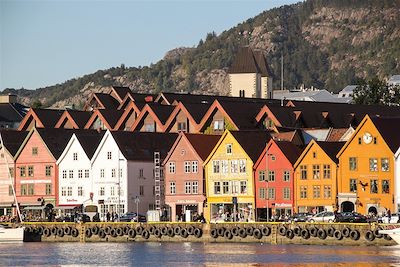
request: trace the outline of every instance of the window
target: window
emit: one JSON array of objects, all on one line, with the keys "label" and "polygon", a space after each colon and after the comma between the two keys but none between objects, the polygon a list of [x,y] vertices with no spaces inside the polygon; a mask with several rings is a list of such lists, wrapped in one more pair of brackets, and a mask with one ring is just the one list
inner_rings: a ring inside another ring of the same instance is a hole
[{"label": "window", "polygon": [[219,160],[214,160],[213,163],[213,173],[219,173],[220,171],[220,169]]},{"label": "window", "polygon": [[85,171],[85,178],[89,178],[89,171],[87,168]]},{"label": "window", "polygon": [[78,188],[78,196],[83,196],[83,188],[84,187],[80,186]]},{"label": "window", "polygon": [[228,154],[232,154],[232,144],[226,144],[226,153]]},{"label": "window", "polygon": [[312,165],[313,173],[313,179],[320,179],[320,165]]},{"label": "window", "polygon": [[177,126],[178,131],[186,132],[187,128],[186,126],[186,122],[179,122],[178,121]]},{"label": "window", "polygon": [[290,181],[290,171],[284,171],[283,176],[283,181],[288,182]]},{"label": "window", "polygon": [[361,145],[362,143],[362,138],[360,136],[358,139],[358,144]]},{"label": "window", "polygon": [[76,153],[73,153],[73,160],[76,161],[78,160],[78,153],[74,152]]},{"label": "window", "polygon": [[214,194],[221,194],[221,189],[220,182],[214,182]]},{"label": "window", "polygon": [[139,191],[140,196],[144,196],[144,186],[141,185],[139,188],[139,190],[140,192]]},{"label": "window", "polygon": [[323,167],[323,178],[326,179],[330,179],[331,177],[331,166],[328,164],[324,164]]},{"label": "window", "polygon": [[332,196],[331,190],[331,186],[329,185],[325,185],[324,188],[324,198],[327,199],[331,198]]},{"label": "window", "polygon": [[239,162],[239,172],[242,173],[246,173],[246,160],[244,159],[240,159]]},{"label": "window", "polygon": [[224,130],[224,121],[222,120],[218,120],[214,121],[213,125],[213,129],[216,130]]},{"label": "window", "polygon": [[27,195],[27,184],[22,184],[21,187],[21,195],[23,196]]},{"label": "window", "polygon": [[114,167],[111,171],[111,177],[114,178],[116,177],[116,170]]},{"label": "window", "polygon": [[283,198],[286,200],[290,200],[290,188],[286,188],[288,187],[284,188],[283,189]]},{"label": "window", "polygon": [[83,170],[78,170],[78,178],[83,178]]},{"label": "window", "polygon": [[155,124],[153,123],[146,123],[144,126],[144,131],[147,132],[155,132]]},{"label": "window", "polygon": [[169,173],[175,173],[175,162],[169,162]]},{"label": "window", "polygon": [[66,170],[62,170],[62,178],[65,179],[67,178],[67,171]]},{"label": "window", "polygon": [[243,194],[247,194],[247,181],[240,181],[240,193]]},{"label": "window", "polygon": [[301,165],[300,168],[300,179],[302,180],[306,180],[307,178],[307,166],[305,165]]},{"label": "window", "polygon": [[260,170],[258,173],[259,181],[265,181],[265,171],[264,170]]},{"label": "window", "polygon": [[190,173],[191,169],[191,162],[189,161],[185,161],[184,164],[184,172],[186,173]]},{"label": "window", "polygon": [[62,196],[66,196],[66,187],[61,187],[61,194]]},{"label": "window", "polygon": [[198,194],[198,181],[193,181],[192,184],[192,194]]},{"label": "window", "polygon": [[231,167],[230,172],[233,173],[238,173],[238,160],[231,160]]},{"label": "window", "polygon": [[13,196],[14,194],[13,193],[13,189],[12,185],[9,185],[9,191],[8,189],[9,194],[8,192],[9,196]]},{"label": "window", "polygon": [[171,183],[170,181],[170,194],[176,194],[176,184],[173,180]]},{"label": "window", "polygon": [[265,189],[266,188],[259,188],[259,198],[261,199],[265,199],[266,198]]},{"label": "window", "polygon": [[223,194],[228,194],[229,192],[229,182],[228,181],[224,181],[222,185],[223,189]]},{"label": "window", "polygon": [[357,180],[355,179],[350,179],[350,192],[357,192]]},{"label": "window", "polygon": [[377,137],[373,137],[373,144],[377,144]]},{"label": "window", "polygon": [[319,198],[320,198],[320,186],[313,186],[313,197],[314,199]]},{"label": "window", "polygon": [[105,188],[104,187],[100,187],[99,195],[102,196],[106,195],[105,194]]},{"label": "window", "polygon": [[381,161],[381,170],[385,172],[389,171],[389,159],[387,158],[382,158]]},{"label": "window", "polygon": [[74,178],[74,170],[69,170],[69,177],[70,179]]},{"label": "window", "polygon": [[268,173],[268,181],[270,182],[274,182],[275,180],[275,171],[273,171],[269,170]]},{"label": "window", "polygon": [[227,174],[228,172],[228,160],[221,160],[221,173]]},{"label": "window", "polygon": [[32,154],[33,156],[37,156],[38,154],[38,147],[32,147]]},{"label": "window", "polygon": [[317,153],[315,152],[313,152],[313,158],[315,159],[317,157]]},{"label": "window", "polygon": [[191,194],[191,182],[185,182],[185,194]]},{"label": "window", "polygon": [[[122,175],[123,173],[123,169],[121,167],[119,170],[119,176],[120,178],[124,175]],[[143,175],[141,176],[142,178],[144,174],[143,174],[143,169],[141,169],[142,171],[139,171],[139,175]]]},{"label": "window", "polygon": [[111,196],[115,196],[115,187],[112,186],[110,189],[110,194]]},{"label": "window", "polygon": [[302,199],[306,199],[307,197],[307,186],[300,186],[300,198]]},{"label": "window", "polygon": [[28,166],[28,175],[29,177],[33,177],[34,175],[34,167],[32,166]]},{"label": "window", "polygon": [[52,184],[46,184],[46,190],[45,194],[47,195],[51,195],[52,193]]},{"label": "window", "polygon": [[25,166],[21,166],[20,169],[20,175],[21,177],[25,177],[26,175],[26,167]]},{"label": "window", "polygon": [[352,170],[357,170],[357,158],[355,157],[350,157],[349,160],[349,169]]},{"label": "window", "polygon": [[51,170],[52,166],[50,165],[46,165],[45,168],[45,174],[47,177],[51,176]]},{"label": "window", "polygon": [[[139,169],[139,178],[143,178],[144,176],[144,169]],[[120,170],[120,174],[121,172],[123,170]]]},{"label": "window", "polygon": [[192,161],[192,173],[198,173],[198,161]]},{"label": "window", "polygon": [[67,196],[72,196],[72,187],[67,187]]},{"label": "window", "polygon": [[385,194],[389,194],[390,192],[389,184],[389,180],[382,180],[382,193]]},{"label": "window", "polygon": [[100,169],[100,178],[104,178],[105,176],[105,170],[104,169]]},{"label": "window", "polygon": [[378,180],[374,179],[371,179],[370,181],[371,187],[370,192],[376,194],[378,193]]},{"label": "window", "polygon": [[375,172],[378,171],[378,162],[377,158],[370,158],[369,161],[369,168],[371,172]]},{"label": "window", "polygon": [[268,188],[268,199],[275,199],[275,188]]},{"label": "window", "polygon": [[240,190],[240,181],[232,181],[232,186],[231,191],[232,189],[231,193],[234,194],[239,194]]},{"label": "window", "polygon": [[28,195],[34,195],[34,184],[28,184]]},{"label": "window", "polygon": [[108,151],[110,152],[107,152],[107,159],[111,160],[112,158],[112,152]]}]

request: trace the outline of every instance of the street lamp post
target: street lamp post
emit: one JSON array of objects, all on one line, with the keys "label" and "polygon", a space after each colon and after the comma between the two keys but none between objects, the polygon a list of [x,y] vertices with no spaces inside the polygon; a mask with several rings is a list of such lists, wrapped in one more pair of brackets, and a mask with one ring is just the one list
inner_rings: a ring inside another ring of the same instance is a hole
[{"label": "street lamp post", "polygon": [[136,204],[136,212],[137,222],[139,222],[139,218],[138,207],[140,200],[138,196],[136,196],[134,201]]},{"label": "street lamp post", "polygon": [[269,156],[273,155],[272,154],[268,154],[267,152],[266,157],[266,189],[267,193],[266,191],[267,203],[267,222],[269,222],[269,214],[270,216],[269,211],[269,171],[268,166],[269,168],[268,164]]}]

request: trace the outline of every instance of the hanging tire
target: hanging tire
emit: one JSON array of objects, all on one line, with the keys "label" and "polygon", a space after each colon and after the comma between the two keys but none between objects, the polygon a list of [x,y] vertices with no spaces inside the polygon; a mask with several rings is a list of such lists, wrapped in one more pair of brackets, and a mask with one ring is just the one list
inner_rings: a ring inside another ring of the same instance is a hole
[{"label": "hanging tire", "polygon": [[286,232],[286,235],[285,236],[290,239],[293,239],[294,237],[294,231],[292,229],[288,229]]},{"label": "hanging tire", "polygon": [[262,228],[261,231],[264,237],[265,236],[269,236],[271,233],[271,228],[268,226],[266,226]]},{"label": "hanging tire", "polygon": [[343,238],[342,231],[338,230],[335,230],[334,235],[334,237],[338,240],[342,240]]},{"label": "hanging tire", "polygon": [[53,227],[52,229],[51,227],[51,234],[55,236],[57,235],[58,228],[57,227]]},{"label": "hanging tire", "polygon": [[106,235],[110,235],[111,229],[113,229],[109,226],[107,226],[104,230],[104,231]]},{"label": "hanging tire", "polygon": [[76,237],[78,237],[79,233],[78,229],[74,228],[72,229],[71,230],[71,236]]},{"label": "hanging tire", "polygon": [[187,228],[182,228],[180,233],[181,237],[186,238],[188,237],[188,233],[186,229]]},{"label": "hanging tire", "polygon": [[251,226],[247,227],[245,227],[247,236],[253,236],[253,234],[254,228]]},{"label": "hanging tire", "polygon": [[253,235],[256,239],[260,239],[264,236],[263,235],[260,229],[256,228],[255,230],[254,228]]},{"label": "hanging tire", "polygon": [[176,235],[180,235],[181,228],[179,227],[181,226],[175,226],[174,229],[174,234]]},{"label": "hanging tire", "polygon": [[99,229],[98,234],[99,238],[101,238],[102,239],[106,237],[106,235],[104,231],[104,229]]},{"label": "hanging tire", "polygon": [[211,228],[210,234],[212,238],[218,238],[219,234],[218,236],[218,232],[217,229],[213,228],[212,230]]},{"label": "hanging tire", "polygon": [[71,230],[73,229],[69,226],[65,228],[64,229],[64,234],[67,235],[71,235]]},{"label": "hanging tire", "polygon": [[342,230],[342,234],[344,238],[345,236],[347,239],[350,235],[350,231],[351,232],[350,228],[346,227],[345,226]]},{"label": "hanging tire", "polygon": [[145,229],[141,226],[137,226],[135,230],[138,235],[142,235],[142,234],[144,230]]},{"label": "hanging tire", "polygon": [[114,228],[113,227],[110,231],[110,236],[115,237],[117,237],[116,229]]},{"label": "hanging tire", "polygon": [[161,230],[159,228],[155,228],[153,232],[153,235],[157,237],[157,238],[161,238],[162,234],[161,235]]},{"label": "hanging tire", "polygon": [[125,226],[123,229],[123,234],[125,235],[129,235],[129,232],[131,228],[129,226]]},{"label": "hanging tire", "polygon": [[325,230],[321,228],[321,229],[318,230],[317,234],[318,238],[322,239],[323,240],[327,238],[327,234]]},{"label": "hanging tire", "polygon": [[144,229],[141,234],[143,238],[147,240],[148,238],[149,240],[150,235],[149,231],[146,229]]},{"label": "hanging tire", "polygon": [[136,233],[135,229],[131,228],[130,230],[129,228],[128,234],[129,238],[135,238],[136,237]]},{"label": "hanging tire", "polygon": [[172,228],[168,228],[167,231],[167,235],[170,237],[174,237],[175,236],[174,229]]},{"label": "hanging tire", "polygon": [[287,231],[286,227],[282,225],[282,227],[281,225],[278,229],[278,233],[282,236],[285,236],[286,235],[286,231]]},{"label": "hanging tire", "polygon": [[295,236],[301,236],[301,228],[298,226],[297,226],[293,228],[293,232]]},{"label": "hanging tire", "polygon": [[120,228],[116,228],[116,232],[117,236],[123,236],[124,234],[123,228],[119,227]]},{"label": "hanging tire", "polygon": [[149,226],[148,229],[150,235],[154,235],[155,227],[153,226]]},{"label": "hanging tire", "polygon": [[376,238],[382,238],[383,236],[383,234],[380,234],[379,231],[383,229],[381,227],[377,227],[374,231],[374,234]]},{"label": "hanging tire", "polygon": [[318,231],[318,229],[316,227],[312,226],[312,228],[311,226],[309,230],[310,236],[315,237],[317,237]]},{"label": "hanging tire", "polygon": [[230,230],[226,230],[224,233],[224,237],[229,240],[230,240],[234,237],[233,236]]},{"label": "hanging tire", "polygon": [[331,237],[333,237],[334,236],[335,228],[331,227],[330,226],[327,230],[327,235]]},{"label": "hanging tire", "polygon": [[64,229],[62,228],[58,228],[57,231],[57,236],[62,237],[64,236]]},{"label": "hanging tire", "polygon": [[27,226],[24,228],[24,232],[26,233],[30,233],[31,231],[31,227]]},{"label": "hanging tire", "polygon": [[88,227],[85,231],[85,236],[88,238],[90,238],[92,235],[91,229],[89,228]]},{"label": "hanging tire", "polygon": [[368,230],[365,234],[365,239],[369,241],[373,241],[375,238],[375,236],[374,232],[369,230],[369,232]]},{"label": "hanging tire", "polygon": [[358,230],[353,230],[349,233],[351,234],[349,235],[351,239],[356,241],[359,240],[360,236],[360,234]]},{"label": "hanging tire", "polygon": [[239,228],[236,226],[232,228],[231,231],[232,235],[234,236],[238,236],[239,234]]},{"label": "hanging tire", "polygon": [[223,237],[225,232],[225,228],[223,227],[221,227],[217,229],[218,235],[219,236]]},{"label": "hanging tire", "polygon": [[199,228],[195,228],[194,231],[194,235],[196,238],[200,238],[201,237],[203,232],[202,233],[202,229]]},{"label": "hanging tire", "polygon": [[242,228],[240,228],[239,231],[239,236],[242,238],[246,238],[247,236],[246,229]]},{"label": "hanging tire", "polygon": [[38,235],[43,235],[43,228],[44,227],[40,226],[36,229]]},{"label": "hanging tire", "polygon": [[308,239],[310,238],[310,234],[308,230],[309,229],[302,229],[301,232],[301,237],[304,239]]},{"label": "hanging tire", "polygon": [[49,237],[51,234],[51,230],[49,228],[45,228],[43,231],[43,235],[47,237]]},{"label": "hanging tire", "polygon": [[99,227],[97,226],[93,226],[92,228],[91,226],[91,231],[93,235],[97,235],[99,230]]},{"label": "hanging tire", "polygon": [[160,229],[162,235],[167,236],[168,234],[168,228],[166,226],[162,226]]}]

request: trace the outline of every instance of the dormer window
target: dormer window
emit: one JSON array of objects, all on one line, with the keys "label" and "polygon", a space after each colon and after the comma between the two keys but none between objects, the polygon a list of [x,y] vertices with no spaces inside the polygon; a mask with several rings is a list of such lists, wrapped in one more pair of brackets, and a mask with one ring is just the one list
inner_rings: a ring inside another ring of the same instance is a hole
[{"label": "dormer window", "polygon": [[224,121],[222,120],[218,120],[214,121],[214,130],[224,130]]},{"label": "dormer window", "polygon": [[187,131],[186,122],[178,122],[177,125],[177,130],[180,131],[185,132]]}]

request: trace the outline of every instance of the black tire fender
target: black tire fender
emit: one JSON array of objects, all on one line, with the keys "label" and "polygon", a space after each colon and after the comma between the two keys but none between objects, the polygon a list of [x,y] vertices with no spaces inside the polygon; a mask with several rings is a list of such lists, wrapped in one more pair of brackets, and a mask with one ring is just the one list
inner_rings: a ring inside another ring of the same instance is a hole
[{"label": "black tire fender", "polygon": [[356,241],[359,240],[360,236],[360,234],[358,230],[352,230],[350,233],[350,237],[351,239]]},{"label": "black tire fender", "polygon": [[286,228],[286,227],[282,225],[278,228],[278,232],[281,236],[285,236],[286,234],[287,229]]},{"label": "black tire fender", "polygon": [[129,238],[135,238],[136,237],[136,233],[135,229],[131,228],[130,230],[129,228],[128,234]]},{"label": "black tire fender", "polygon": [[102,239],[106,237],[106,235],[104,231],[104,229],[99,229],[98,234],[98,236]]},{"label": "black tire fender", "polygon": [[147,240],[148,238],[149,240],[150,235],[149,231],[146,229],[144,229],[141,234],[142,237]]},{"label": "black tire fender", "polygon": [[91,229],[89,228],[88,227],[85,231],[85,236],[88,238],[90,238],[92,235]]},{"label": "black tire fender", "polygon": [[294,237],[294,231],[292,229],[288,229],[286,232],[286,235],[285,236],[290,239],[293,239]]},{"label": "black tire fender", "polygon": [[181,226],[175,226],[174,229],[174,234],[176,235],[180,235],[181,228],[179,227]]},{"label": "black tire fender", "polygon": [[371,242],[375,239],[375,235],[373,231],[370,230],[366,232],[365,235],[365,239]]},{"label": "black tire fender", "polygon": [[198,228],[195,228],[194,231],[194,235],[196,238],[200,238],[201,237],[203,233],[202,229]]},{"label": "black tire fender", "polygon": [[345,226],[342,230],[342,234],[344,238],[345,236],[347,239],[350,235],[350,231],[351,232],[350,228],[346,227]]},{"label": "black tire fender", "polygon": [[43,235],[47,237],[49,237],[51,234],[51,230],[49,228],[45,228],[43,231]]},{"label": "black tire fender", "polygon": [[264,236],[263,235],[260,229],[256,228],[255,230],[254,228],[253,235],[256,239],[260,239]]},{"label": "black tire fender", "polygon": [[99,227],[97,226],[93,226],[92,228],[91,226],[91,231],[93,235],[97,235],[99,230]]},{"label": "black tire fender", "polygon": [[301,228],[298,226],[297,226],[293,228],[293,231],[294,235],[299,236],[301,236]]},{"label": "black tire fender", "polygon": [[342,231],[338,230],[335,230],[334,235],[334,237],[338,240],[342,240],[343,238]]},{"label": "black tire fender", "polygon": [[218,236],[222,236],[220,237],[224,236],[225,230],[225,228],[223,227],[221,227],[217,229]]},{"label": "black tire fender", "polygon": [[268,226],[266,226],[262,228],[261,231],[264,237],[265,236],[269,236],[271,233],[271,228]]},{"label": "black tire fender", "polygon": [[376,238],[381,238],[384,236],[378,232],[383,229],[381,228],[383,227],[378,226],[374,231],[374,234]]},{"label": "black tire fender", "polygon": [[143,226],[137,226],[135,229],[137,234],[139,235],[143,235],[142,234],[144,230]]},{"label": "black tire fender", "polygon": [[186,238],[188,237],[188,233],[186,228],[182,228],[180,233],[181,237]]},{"label": "black tire fender", "polygon": [[253,236],[254,228],[251,226],[245,228],[246,230],[247,237],[248,236]]},{"label": "black tire fender", "polygon": [[78,237],[79,233],[78,229],[76,228],[72,228],[71,231],[71,236],[76,237]]},{"label": "black tire fender", "polygon": [[334,236],[335,228],[331,227],[330,226],[327,230],[327,235],[331,237],[333,237]]},{"label": "black tire fender", "polygon": [[309,230],[310,236],[315,237],[317,237],[318,231],[318,229],[314,226],[312,226],[312,228],[311,226]]},{"label": "black tire fender", "polygon": [[318,237],[323,240],[327,238],[327,234],[325,230],[321,228],[320,228],[317,233]]},{"label": "black tire fender", "polygon": [[168,228],[167,231],[167,235],[170,237],[174,237],[175,235],[174,228]]},{"label": "black tire fender", "polygon": [[232,228],[231,231],[232,235],[234,236],[238,236],[239,234],[239,228],[236,226]]},{"label": "black tire fender", "polygon": [[308,239],[310,238],[310,234],[308,230],[309,229],[302,229],[301,232],[301,237],[304,239]]},{"label": "black tire fender", "polygon": [[224,233],[224,237],[229,240],[231,240],[233,237],[232,233],[230,232],[232,231],[226,230]]},{"label": "black tire fender", "polygon": [[108,226],[104,229],[104,233],[107,235],[111,235],[110,234],[112,228],[109,226]]},{"label": "black tire fender", "polygon": [[242,238],[246,238],[247,236],[246,229],[242,228],[240,228],[239,231],[239,236]]},{"label": "black tire fender", "polygon": [[157,237],[157,238],[161,238],[162,235],[161,230],[160,228],[155,228],[153,232],[153,235]]},{"label": "black tire fender", "polygon": [[216,238],[219,236],[218,233],[217,229],[213,228],[214,229],[211,229],[210,233],[211,237]]}]

